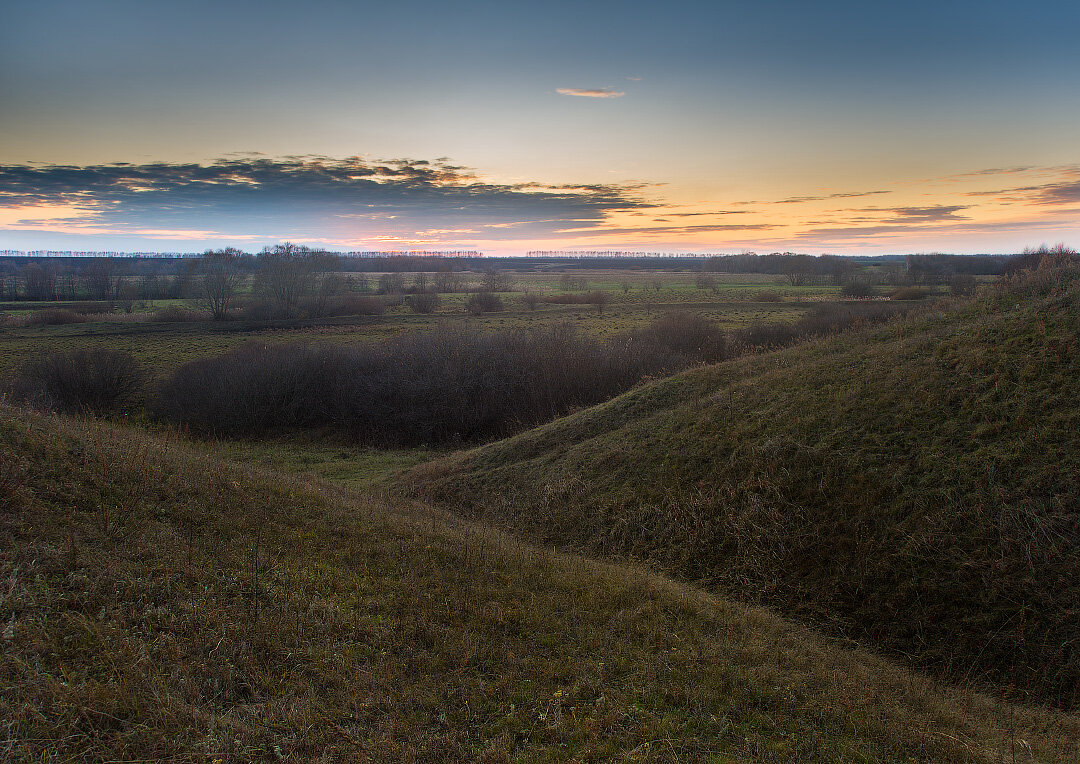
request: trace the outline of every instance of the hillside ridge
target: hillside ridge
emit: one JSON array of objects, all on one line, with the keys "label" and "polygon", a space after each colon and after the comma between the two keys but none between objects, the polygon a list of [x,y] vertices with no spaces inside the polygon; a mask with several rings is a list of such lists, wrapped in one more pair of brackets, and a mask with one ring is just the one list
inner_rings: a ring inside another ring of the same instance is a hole
[{"label": "hillside ridge", "polygon": [[511,438],[415,467],[399,482],[455,511],[535,539],[586,552],[646,560],[659,568],[894,652],[953,679],[973,679],[1003,691],[1071,707],[1080,699],[1080,653],[1071,648],[1080,635],[1080,452],[1074,435],[1080,428],[1080,275],[1075,268],[1043,269],[990,290],[977,300],[949,302],[942,309],[771,353],[726,362],[640,387],[620,398]]}]

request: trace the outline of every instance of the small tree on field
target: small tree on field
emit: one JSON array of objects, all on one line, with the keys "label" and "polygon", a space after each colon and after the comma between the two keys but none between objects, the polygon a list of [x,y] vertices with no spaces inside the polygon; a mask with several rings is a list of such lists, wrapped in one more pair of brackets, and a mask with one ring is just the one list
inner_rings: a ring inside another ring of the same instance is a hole
[{"label": "small tree on field", "polygon": [[513,285],[509,275],[505,272],[494,268],[484,271],[482,276],[481,285],[481,291],[492,292],[504,292],[511,291]]},{"label": "small tree on field", "polygon": [[599,314],[603,314],[605,306],[609,303],[610,297],[607,292],[600,290],[595,290],[587,294],[586,298],[588,303],[594,306]]},{"label": "small tree on field", "polygon": [[453,293],[459,291],[461,287],[461,279],[459,274],[452,270],[450,265],[443,265],[435,275],[433,280],[434,284],[434,291],[441,293]]},{"label": "small tree on field", "polygon": [[466,302],[465,306],[469,313],[477,315],[487,312],[495,312],[503,310],[504,308],[501,298],[495,293],[488,291],[480,291],[470,296]]},{"label": "small tree on field", "polygon": [[408,304],[410,308],[414,313],[425,314],[433,313],[439,304],[439,298],[436,293],[428,292],[422,292],[409,296],[408,300]]},{"label": "small tree on field", "polygon": [[708,273],[699,273],[695,279],[695,284],[698,289],[705,290],[717,291],[717,282],[716,277]]},{"label": "small tree on field", "polygon": [[398,273],[387,273],[380,276],[378,282],[378,293],[390,295],[403,293],[405,289],[403,276]]},{"label": "small tree on field", "polygon": [[970,274],[955,274],[950,279],[950,290],[952,295],[957,296],[970,296],[976,294],[977,285],[975,276]]}]

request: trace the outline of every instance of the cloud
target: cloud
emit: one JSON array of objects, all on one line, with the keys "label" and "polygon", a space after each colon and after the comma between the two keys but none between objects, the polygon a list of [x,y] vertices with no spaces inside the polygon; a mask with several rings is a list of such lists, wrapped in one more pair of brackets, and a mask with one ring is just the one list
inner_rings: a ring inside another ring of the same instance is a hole
[{"label": "cloud", "polygon": [[924,207],[902,207],[892,208],[888,210],[896,215],[896,219],[913,222],[935,222],[949,220],[964,220],[970,218],[955,213],[969,208],[961,205],[933,205]]},{"label": "cloud", "polygon": [[731,206],[767,205],[778,204],[795,204],[835,199],[860,197],[893,193],[893,190],[872,190],[874,191],[841,192],[824,195],[792,197],[774,201],[746,200],[730,202]]},{"label": "cloud", "polygon": [[607,88],[593,89],[563,88],[558,88],[556,92],[562,95],[595,98],[616,98],[624,96],[625,92]]},{"label": "cloud", "polygon": [[429,239],[454,238],[451,234],[495,226],[514,226],[513,237],[551,235],[569,227],[586,229],[603,225],[610,214],[656,206],[640,196],[641,185],[547,185],[535,183],[501,184],[484,181],[471,170],[445,160],[335,158],[312,156],[272,158],[248,155],[221,159],[207,164],[158,162],[143,164],[118,163],[103,165],[0,165],[0,210],[58,209],[51,222],[36,214],[31,225],[0,221],[4,230],[27,228],[75,232],[79,230],[119,234],[160,231],[217,231],[225,235],[307,239],[324,238],[359,241],[412,236],[425,231]]},{"label": "cloud", "polygon": [[876,191],[852,192],[844,192],[818,196],[810,196],[794,197],[781,200],[771,203],[778,204],[791,204],[826,200],[844,198],[851,198],[892,193],[890,190],[874,190]]},{"label": "cloud", "polygon": [[574,229],[564,231],[564,233],[590,233],[609,235],[647,234],[652,235],[685,235],[718,232],[771,230],[777,228],[776,224],[766,223],[756,223],[754,224],[715,224],[684,226],[662,226]]}]

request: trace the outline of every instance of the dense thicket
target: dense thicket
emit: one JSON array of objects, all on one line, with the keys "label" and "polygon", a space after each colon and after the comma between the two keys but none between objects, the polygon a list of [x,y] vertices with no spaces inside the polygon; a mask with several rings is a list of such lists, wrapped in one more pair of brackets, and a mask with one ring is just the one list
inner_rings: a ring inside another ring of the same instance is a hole
[{"label": "dense thicket", "polygon": [[131,354],[119,351],[97,349],[51,353],[24,363],[8,386],[9,390],[17,400],[28,402],[41,408],[54,409],[70,413],[87,413],[102,414],[114,412],[135,403],[143,389],[146,379],[145,370]]},{"label": "dense thicket", "polygon": [[407,335],[379,344],[346,346],[285,344],[244,346],[217,358],[196,361],[179,368],[164,384],[155,407],[158,416],[201,432],[236,436],[283,428],[332,427],[361,442],[410,444],[477,441],[498,437],[561,415],[572,408],[605,400],[629,388],[644,376],[681,368],[694,361],[693,356],[635,341],[597,342],[565,325],[544,330],[489,333],[447,329]]},{"label": "dense thicket", "polygon": [[620,394],[645,378],[670,374],[699,363],[717,362],[749,348],[781,346],[811,335],[842,329],[857,321],[882,318],[896,311],[887,305],[860,309],[821,309],[793,324],[752,326],[732,336],[709,320],[689,313],[668,314],[640,331],[602,340],[580,333],[571,326],[487,333],[457,328],[404,335],[382,343],[357,345],[248,344],[219,357],[194,361],[180,368],[164,382],[153,408],[158,417],[208,435],[243,436],[284,429],[331,427],[358,441],[381,445],[477,442],[502,437]]}]

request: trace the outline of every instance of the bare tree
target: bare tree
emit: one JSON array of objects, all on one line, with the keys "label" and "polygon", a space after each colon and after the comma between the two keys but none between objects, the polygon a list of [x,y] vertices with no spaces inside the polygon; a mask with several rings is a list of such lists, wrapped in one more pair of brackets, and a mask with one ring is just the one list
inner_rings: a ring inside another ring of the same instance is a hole
[{"label": "bare tree", "polygon": [[118,276],[119,267],[115,259],[111,258],[93,258],[87,265],[85,272],[86,284],[92,298],[96,300],[112,299]]},{"label": "bare tree", "polygon": [[326,268],[328,260],[332,260],[332,256],[297,244],[287,242],[273,247],[266,247],[258,256],[259,270],[257,276],[259,290],[270,302],[275,314],[288,318],[297,315],[303,298],[313,292],[320,267]]},{"label": "bare tree", "polygon": [[511,291],[513,285],[509,275],[503,271],[495,268],[491,268],[483,272],[481,283],[480,291],[493,292],[504,292]]},{"label": "bare tree", "polygon": [[443,265],[434,277],[434,291],[441,293],[453,293],[461,290],[461,279],[459,274],[451,269],[450,265]]},{"label": "bare tree", "polygon": [[32,262],[23,267],[22,273],[25,286],[25,293],[28,300],[51,300],[56,299],[57,291],[57,276],[51,264],[47,263],[43,266]]},{"label": "bare tree", "polygon": [[202,256],[199,266],[204,300],[214,320],[227,320],[230,307],[234,302],[237,291],[242,279],[239,263],[242,252],[234,247],[220,250],[208,250]]},{"label": "bare tree", "polygon": [[599,314],[603,314],[605,308],[610,300],[610,296],[606,291],[600,290],[595,290],[587,294],[587,299],[588,303],[594,306]]}]

